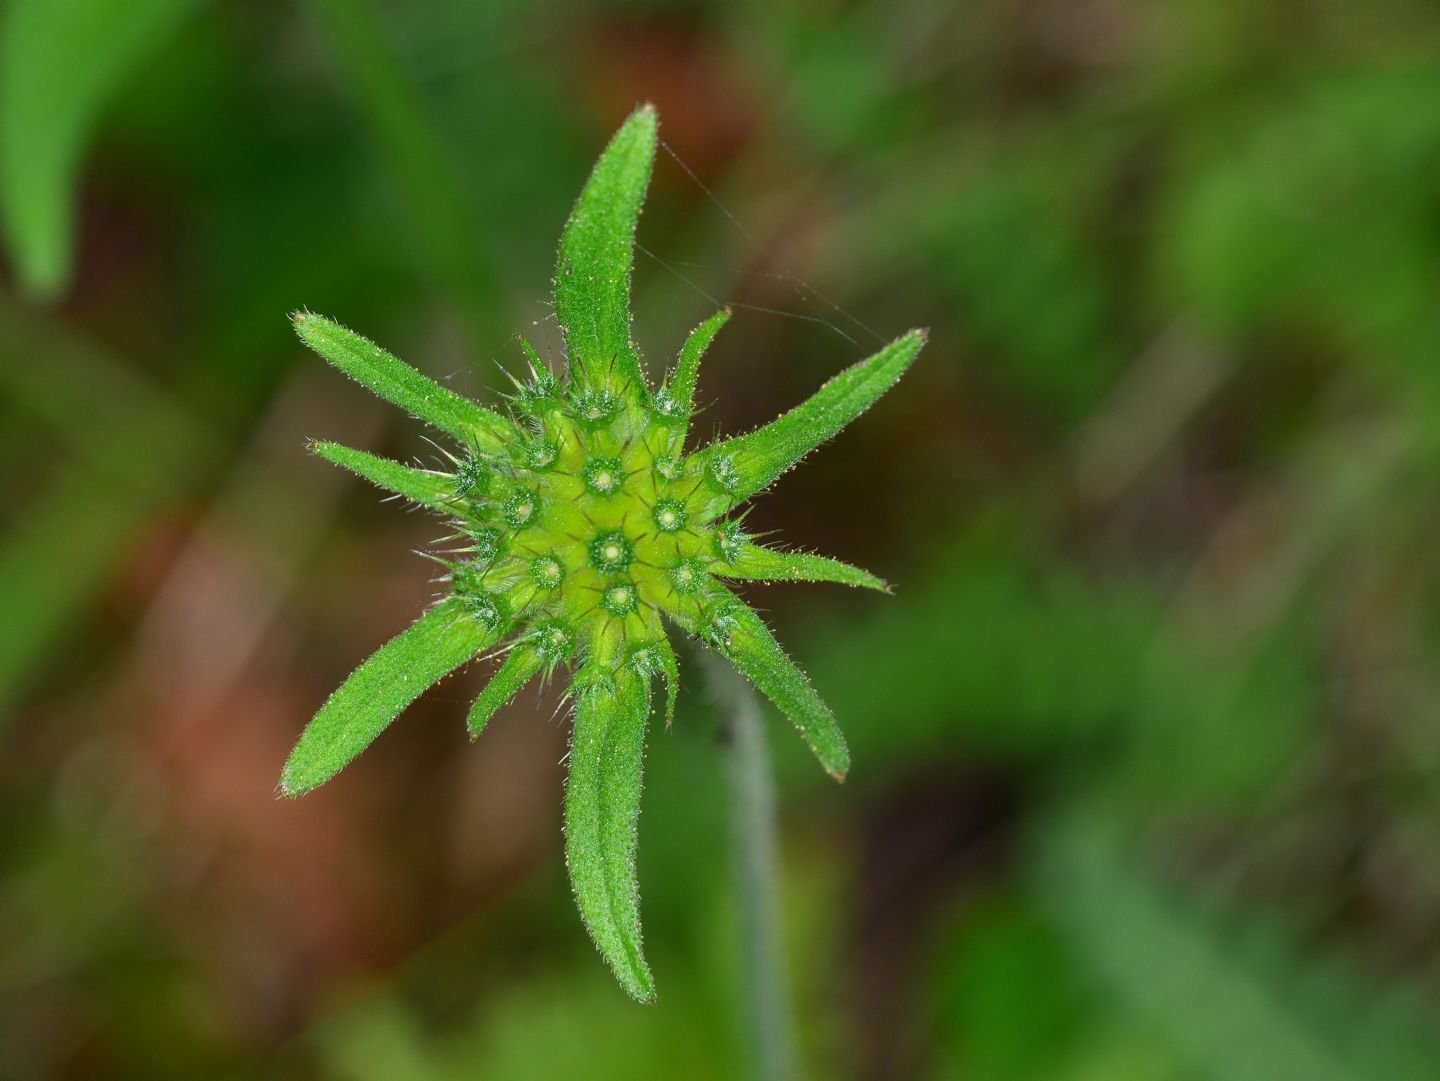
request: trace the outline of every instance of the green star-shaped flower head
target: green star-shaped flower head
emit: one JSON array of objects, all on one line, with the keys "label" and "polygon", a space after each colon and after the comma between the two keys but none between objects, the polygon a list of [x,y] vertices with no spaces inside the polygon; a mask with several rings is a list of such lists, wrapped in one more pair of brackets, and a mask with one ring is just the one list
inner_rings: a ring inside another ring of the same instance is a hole
[{"label": "green star-shaped flower head", "polygon": [[562,234],[555,280],[555,312],[564,337],[567,371],[555,377],[523,341],[530,368],[500,413],[453,393],[343,326],[305,311],[293,317],[299,336],[317,353],[374,392],[436,428],[453,442],[452,469],[429,472],[325,441],[312,444],[313,452],[451,520],[462,547],[446,553],[449,594],[362,664],[323,705],[285,764],[280,789],[289,796],[304,793],[336,775],[424,690],[478,655],[495,650],[505,657],[468,714],[472,737],[527,681],[568,669],[574,717],[565,804],[565,854],[578,908],[597,946],[627,991],[644,1002],[654,997],[653,981],[642,952],[635,860],[644,742],[655,682],[665,687],[667,724],[673,715],[678,669],[666,627],[672,623],[725,657],[794,722],[826,770],[840,780],[849,768],[848,751],[834,716],[755,612],[732,592],[727,581],[822,580],[885,590],[881,579],[837,560],[756,545],[745,533],[734,511],[861,413],[899,378],[924,344],[925,332],[912,331],[829,381],[812,398],[760,429],[686,453],[700,358],[730,313],[715,313],[692,331],[660,388],[648,385],[630,331],[629,296],[635,229],[656,151],[657,117],[648,105],[633,112],[598,161]]}]

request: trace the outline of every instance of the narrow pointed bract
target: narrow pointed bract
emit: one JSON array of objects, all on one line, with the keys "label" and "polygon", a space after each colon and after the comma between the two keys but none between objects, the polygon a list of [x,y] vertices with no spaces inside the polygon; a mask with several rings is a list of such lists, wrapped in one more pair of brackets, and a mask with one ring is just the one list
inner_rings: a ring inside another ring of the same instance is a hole
[{"label": "narrow pointed bract", "polygon": [[659,123],[653,106],[643,106],[631,115],[606,148],[586,184],[565,227],[558,256],[555,283],[556,316],[564,337],[572,373],[600,379],[611,364],[636,394],[644,389],[638,361],[630,336],[630,289],[635,231],[653,165]]},{"label": "narrow pointed bract", "polygon": [[849,754],[834,715],[758,616],[726,587],[725,581],[822,581],[887,590],[874,574],[827,557],[761,547],[744,531],[741,505],[856,417],[897,380],[924,344],[924,332],[915,330],[838,375],[793,411],[754,431],[686,454],[701,357],[731,313],[716,311],[690,333],[659,390],[648,388],[630,333],[630,281],[637,222],[658,143],[656,113],[646,105],[631,115],[601,156],[564,229],[557,262],[554,299],[568,364],[554,375],[522,338],[525,374],[506,390],[507,416],[468,401],[337,323],[306,312],[293,317],[301,338],[343,372],[450,437],[445,470],[422,470],[331,442],[313,443],[314,453],[447,518],[448,528],[435,553],[449,595],[365,662],[320,709],[285,766],[280,790],[294,796],[332,778],[426,688],[487,650],[504,656],[467,715],[472,737],[530,680],[570,669],[574,720],[565,799],[565,853],[576,903],[589,934],[627,992],[642,1002],[656,993],[643,952],[635,870],[645,741],[656,680],[664,682],[666,725],[673,720],[680,676],[666,625],[674,625],[725,657],[794,723],[826,771],[841,779],[849,769]]},{"label": "narrow pointed bract", "polygon": [[667,637],[662,634],[655,642],[654,647],[658,655],[657,662],[659,673],[665,685],[666,695],[665,721],[668,728],[673,722],[679,687],[678,662],[673,648]]},{"label": "narrow pointed bract", "polygon": [[894,385],[924,345],[926,332],[914,329],[874,355],[835,376],[807,400],[761,428],[747,434],[717,443],[696,455],[721,490],[707,502],[701,515],[707,519],[727,512],[764,489],[814,449],[834,436]]},{"label": "narrow pointed bract", "polygon": [[374,653],[333,693],[307,727],[285,765],[280,784],[285,795],[298,795],[319,786],[336,774],[377,737],[399,713],[427,689],[473,657],[475,653],[493,640],[493,631],[466,617],[459,599],[444,600]]},{"label": "narrow pointed bract", "polygon": [[643,955],[635,863],[637,846],[645,732],[649,711],[649,679],[624,666],[613,676],[598,672],[578,691],[565,795],[565,855],[576,902],[595,943],[626,991],[644,1003],[654,998],[653,978]]},{"label": "narrow pointed bract", "polygon": [[681,349],[673,372],[660,393],[656,395],[656,410],[662,417],[678,419],[680,423],[677,444],[673,449],[677,452],[682,448],[689,424],[694,412],[694,397],[698,379],[699,367],[705,353],[719,331],[731,317],[730,309],[722,309],[696,327],[687,338]]},{"label": "narrow pointed bract", "polygon": [[888,592],[890,587],[886,582],[869,572],[838,560],[811,553],[780,551],[746,543],[731,562],[720,564],[713,572],[719,577],[735,580],[831,582]]},{"label": "narrow pointed bract", "polygon": [[824,768],[837,780],[843,780],[850,770],[849,751],[834,714],[818,695],[808,678],[784,652],[761,618],[749,607],[737,602],[731,612],[732,627],[718,650],[795,724]]},{"label": "narrow pointed bract", "polygon": [[514,438],[514,426],[498,414],[438,384],[366,338],[329,319],[304,311],[291,315],[297,335],[319,355],[377,395],[454,438],[461,446],[477,445],[484,449],[499,449]]},{"label": "narrow pointed bract", "polygon": [[310,444],[310,450],[319,457],[354,472],[377,486],[402,496],[414,503],[442,510],[455,498],[454,486],[449,475],[416,469],[398,462],[333,442],[315,441]]},{"label": "narrow pointed bract", "polygon": [[473,704],[467,717],[467,725],[472,739],[478,738],[494,714],[510,700],[543,667],[544,661],[539,650],[527,643],[511,650]]}]

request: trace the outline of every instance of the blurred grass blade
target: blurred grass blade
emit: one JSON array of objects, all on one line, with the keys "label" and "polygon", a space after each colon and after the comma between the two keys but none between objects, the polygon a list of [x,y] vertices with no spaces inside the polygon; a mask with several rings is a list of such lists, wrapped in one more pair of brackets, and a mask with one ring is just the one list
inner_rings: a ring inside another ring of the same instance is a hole
[{"label": "blurred grass blade", "polygon": [[454,483],[449,476],[417,469],[392,460],[329,441],[314,441],[308,448],[320,458],[349,470],[380,487],[403,496],[414,503],[442,509],[447,508],[455,499]]},{"label": "blurred grass blade", "polygon": [[1415,1081],[1432,1078],[1440,1046],[1425,1036],[1426,1011],[1397,988],[1367,995],[1356,971],[1301,960],[1296,950],[1299,940],[1274,924],[1211,907],[1180,903],[1125,855],[1124,832],[1104,818],[1072,805],[1053,815],[1039,842],[1033,888],[1095,980],[1122,1007],[1159,1034],[1187,1067],[1184,1075],[1240,1081],[1350,1081],[1358,1078]]},{"label": "blurred grass blade", "polygon": [[45,498],[27,504],[12,526],[0,538],[0,596],[5,598],[0,617],[0,731],[4,730],[9,702],[24,688],[57,638],[89,609],[117,560],[117,548],[128,542],[154,510],[155,496],[127,492],[85,464],[76,464],[47,480]]},{"label": "blurred grass blade", "polygon": [[719,577],[738,580],[830,582],[888,592],[890,588],[886,582],[867,571],[832,558],[810,553],[779,551],[747,543],[735,559],[729,562],[717,561],[712,570]]},{"label": "blurred grass blade", "polygon": [[400,208],[409,218],[421,254],[461,312],[476,350],[488,348],[503,312],[506,289],[475,208],[446,141],[397,56],[393,28],[384,24],[373,0],[308,0],[307,6],[331,49],[362,117],[392,173],[398,190]]},{"label": "blurred grass blade", "polygon": [[563,333],[573,375],[606,373],[612,365],[632,394],[644,390],[638,357],[630,337],[630,288],[636,226],[650,178],[657,138],[658,122],[654,107],[646,105],[634,111],[610,142],[597,163],[566,224],[560,244],[555,281],[556,316]]},{"label": "blurred grass blade", "polygon": [[[47,452],[62,448],[87,462],[94,469],[126,489],[174,488],[177,468],[190,477],[218,458],[224,435],[187,413],[187,404],[169,389],[154,382],[125,357],[116,355],[48,314],[25,306],[0,289],[0,397],[46,426],[55,438],[42,448]],[[77,388],[83,388],[84,408],[77,408]]]},{"label": "blurred grass blade", "polygon": [[728,308],[715,313],[694,329],[687,338],[678,356],[674,371],[666,386],[677,416],[684,416],[687,426],[694,407],[694,397],[701,360],[718,332],[732,316]]},{"label": "blurred grass blade", "polygon": [[[32,498],[13,508],[14,522],[0,537],[0,655],[0,728],[8,706],[40,667],[45,655],[94,602],[108,575],[159,506],[188,487],[212,466],[218,450],[214,433],[191,422],[179,403],[116,357],[0,292],[0,394],[7,407],[34,418],[45,430],[45,437],[34,441],[36,456],[62,454],[67,460],[49,470]],[[76,408],[76,387],[87,388],[83,408]],[[21,427],[13,413],[5,423]]]},{"label": "blurred grass blade", "polygon": [[196,0],[10,0],[0,13],[0,219],[19,283],[32,297],[51,298],[63,291],[71,276],[77,178],[88,144],[111,97],[150,52],[172,33]]},{"label": "blurred grass blade", "polygon": [[451,436],[463,446],[492,451],[502,450],[515,435],[512,424],[498,414],[442,386],[362,336],[324,317],[307,312],[296,312],[292,317],[297,334],[312,350],[371,391]]},{"label": "blurred grass blade", "polygon": [[285,765],[280,783],[283,795],[300,795],[328,781],[370,744],[419,695],[468,660],[493,639],[493,633],[465,615],[459,602],[452,598],[431,609],[407,629],[377,650],[331,695],[307,727]]},{"label": "blurred grass blade", "polygon": [[849,754],[844,737],[832,712],[815,691],[808,678],[785,653],[758,614],[737,599],[730,614],[734,624],[720,652],[795,724],[825,769],[837,780],[843,780],[849,769]]},{"label": "blurred grass blade", "polygon": [[493,675],[473,704],[467,718],[467,725],[472,739],[478,738],[494,714],[510,700],[542,667],[544,660],[540,651],[528,645],[520,645],[510,651],[502,665]]},{"label": "blurred grass blade", "polygon": [[807,400],[760,429],[713,445],[696,456],[719,481],[726,492],[713,498],[701,513],[711,519],[767,487],[812,450],[832,437],[863,412],[898,380],[926,342],[926,331],[913,329],[874,355],[835,376]]},{"label": "blurred grass blade", "polygon": [[565,797],[565,845],[567,865],[578,908],[595,943],[625,990],[640,1002],[654,1000],[654,983],[643,955],[635,863],[642,782],[645,731],[649,710],[649,681],[627,667],[621,667],[612,686],[607,678],[582,686],[578,694]]}]

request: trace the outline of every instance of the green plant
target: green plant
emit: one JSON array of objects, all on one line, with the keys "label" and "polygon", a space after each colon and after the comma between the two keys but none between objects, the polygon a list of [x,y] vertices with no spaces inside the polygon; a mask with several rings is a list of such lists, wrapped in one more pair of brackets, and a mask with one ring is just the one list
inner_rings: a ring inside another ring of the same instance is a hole
[{"label": "green plant", "polygon": [[451,593],[366,661],[326,702],[304,733],[284,769],[280,788],[288,796],[309,791],[335,775],[425,689],[488,649],[504,659],[468,714],[472,737],[527,681],[569,665],[575,714],[565,805],[566,856],[577,905],[596,944],[627,991],[642,1002],[654,998],[653,980],[643,956],[634,865],[644,742],[654,680],[665,684],[667,724],[674,711],[678,669],[664,619],[721,653],[794,722],[828,773],[843,780],[849,754],[834,716],[757,615],[723,580],[807,580],[886,589],[875,575],[832,559],[762,547],[745,534],[735,510],[861,413],[899,378],[925,342],[925,332],[913,331],[835,377],[806,402],[758,430],[685,453],[699,361],[730,313],[719,311],[693,330],[663,385],[649,388],[630,331],[629,293],[635,228],[654,159],[658,118],[648,105],[632,113],[597,163],[561,237],[554,300],[569,366],[563,377],[552,375],[528,343],[529,380],[517,381],[505,415],[442,388],[361,336],[307,311],[293,317],[299,336],[316,352],[366,387],[442,431],[457,444],[452,471],[424,471],[328,442],[313,443],[315,453],[411,500],[448,516],[461,546],[439,556],[447,567]]}]

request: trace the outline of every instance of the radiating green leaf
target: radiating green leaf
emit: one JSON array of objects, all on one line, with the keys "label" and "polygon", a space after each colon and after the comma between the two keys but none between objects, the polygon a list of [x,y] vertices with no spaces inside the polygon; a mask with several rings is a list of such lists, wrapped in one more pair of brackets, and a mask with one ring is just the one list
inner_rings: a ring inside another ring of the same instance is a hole
[{"label": "radiating green leaf", "polygon": [[635,110],[612,139],[596,165],[564,229],[558,256],[555,284],[556,317],[564,335],[573,374],[587,373],[597,377],[611,369],[636,392],[644,386],[638,355],[631,340],[629,304],[635,230],[650,177],[657,139],[658,121],[654,107],[646,105]]},{"label": "radiating green leaf", "polygon": [[543,666],[544,660],[539,650],[529,645],[518,645],[510,651],[499,668],[493,675],[473,704],[467,718],[467,725],[472,739],[478,738],[494,714],[510,700]]},{"label": "radiating green leaf", "polygon": [[926,342],[926,331],[912,330],[869,358],[840,373],[820,388],[812,397],[765,426],[747,434],[714,444],[695,455],[718,490],[701,512],[702,518],[713,518],[767,487],[811,450],[828,440],[864,411],[898,380]]},{"label": "radiating green leaf", "polygon": [[565,799],[565,848],[569,873],[578,907],[594,942],[627,992],[641,1002],[654,1000],[654,983],[643,955],[635,863],[642,782],[645,731],[649,712],[649,680],[627,667],[621,667],[612,684],[606,676],[582,684],[578,693]]},{"label": "radiating green leaf", "polygon": [[687,429],[694,406],[694,395],[697,383],[700,362],[718,332],[730,318],[732,312],[727,308],[715,313],[694,329],[687,338],[680,352],[673,372],[665,387],[673,409],[674,415],[684,417]]},{"label": "radiating green leaf", "polygon": [[795,724],[825,769],[837,780],[843,780],[849,768],[849,754],[844,737],[832,712],[815,691],[808,678],[785,653],[759,615],[737,599],[730,614],[734,621],[726,642],[720,648],[720,652]]},{"label": "radiating green leaf", "polygon": [[87,145],[108,102],[129,75],[178,25],[197,0],[10,0],[0,15],[0,214],[16,273],[25,289],[37,297],[53,297],[70,281],[76,181]]},{"label": "radiating green leaf", "polygon": [[417,469],[392,460],[329,441],[314,441],[308,448],[319,457],[349,470],[383,488],[401,495],[415,503],[440,508],[445,507],[456,498],[453,483],[448,475]]},{"label": "radiating green leaf", "polygon": [[711,571],[720,577],[738,580],[831,582],[890,592],[888,583],[867,571],[832,558],[810,553],[780,551],[746,543],[735,559],[729,563],[718,562]]},{"label": "radiating green leaf", "polygon": [[460,603],[452,597],[432,609],[370,656],[327,700],[305,730],[282,770],[281,791],[286,796],[300,795],[326,782],[366,748],[421,693],[470,659],[495,636],[480,623],[465,616]]},{"label": "radiating green leaf", "polygon": [[292,317],[298,336],[319,355],[371,391],[452,437],[466,447],[477,446],[484,450],[499,450],[517,436],[513,424],[498,414],[438,384],[367,339],[329,319],[309,312],[296,312]]}]

